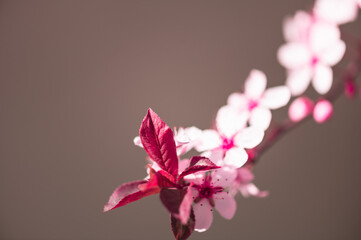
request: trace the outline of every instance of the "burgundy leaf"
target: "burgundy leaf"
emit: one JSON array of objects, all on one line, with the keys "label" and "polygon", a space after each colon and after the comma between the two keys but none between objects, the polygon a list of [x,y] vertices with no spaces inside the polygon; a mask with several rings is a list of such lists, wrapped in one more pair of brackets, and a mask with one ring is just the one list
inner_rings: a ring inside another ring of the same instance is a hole
[{"label": "burgundy leaf", "polygon": [[[152,168],[151,170],[150,179],[144,183],[139,185],[139,190],[145,191],[152,188],[173,188],[179,186],[174,183],[174,178],[166,172],[162,170],[155,172]],[[170,179],[168,178],[169,176],[170,178]]]},{"label": "burgundy leaf", "polygon": [[205,157],[197,156],[195,156],[191,158],[190,162],[190,166],[183,171],[178,178],[178,180],[180,180],[187,175],[195,173],[201,171],[205,171],[220,168],[219,166],[215,165],[212,161]]},{"label": "burgundy leaf", "polygon": [[104,212],[123,206],[127,204],[135,201],[150,195],[158,193],[160,190],[160,188],[152,188],[144,189],[144,191],[142,191],[137,187],[143,184],[144,184],[148,182],[144,180],[139,180],[132,182],[126,183],[118,187],[113,193],[110,197],[108,202],[104,207]]},{"label": "burgundy leaf", "polygon": [[150,158],[158,164],[160,168],[166,171],[176,178],[178,174],[178,159],[176,151],[176,147],[172,130],[161,120],[157,114],[150,109],[148,109],[148,112],[143,121],[141,125],[139,135],[144,148],[148,154]]},{"label": "burgundy leaf", "polygon": [[178,215],[179,213],[179,209],[185,195],[186,195],[187,191],[187,189],[185,188],[181,189],[175,188],[162,188],[162,190],[160,192],[160,198],[163,204],[172,215]]},{"label": "burgundy leaf", "polygon": [[187,223],[186,224],[182,224],[182,222],[177,218],[172,215],[171,216],[171,223],[172,231],[174,235],[176,240],[185,240],[189,238],[193,231],[195,226],[195,217],[192,209],[191,208],[190,216]]}]

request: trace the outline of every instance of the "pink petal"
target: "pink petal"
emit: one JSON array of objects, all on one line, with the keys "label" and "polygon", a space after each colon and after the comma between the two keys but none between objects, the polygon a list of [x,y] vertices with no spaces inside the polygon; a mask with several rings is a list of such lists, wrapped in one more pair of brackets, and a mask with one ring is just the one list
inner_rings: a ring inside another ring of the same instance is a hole
[{"label": "pink petal", "polygon": [[333,73],[331,68],[327,66],[321,64],[317,64],[314,71],[314,76],[312,82],[313,86],[315,89],[319,94],[323,94],[327,93],[330,89],[332,85],[333,79]]},{"label": "pink petal", "polygon": [[213,215],[212,208],[207,199],[203,199],[198,202],[199,203],[194,204],[193,209],[195,217],[195,230],[199,232],[203,232],[207,230],[211,226],[213,219]]},{"label": "pink petal", "polygon": [[358,12],[357,6],[355,0],[317,0],[314,9],[315,14],[319,17],[331,22],[333,22],[337,24],[343,24],[355,20],[357,16],[357,10]]},{"label": "pink petal", "polygon": [[291,92],[292,95],[297,96],[305,92],[311,81],[311,70],[308,66],[306,67],[301,69],[290,71],[287,78],[286,83],[287,86]]},{"label": "pink petal", "polygon": [[346,47],[345,43],[341,40],[337,40],[336,42],[327,49],[325,49],[323,53],[319,56],[321,62],[322,62],[328,65],[333,66],[339,62],[342,58],[344,55]]},{"label": "pink petal", "polygon": [[267,82],[266,77],[264,73],[258,70],[252,70],[249,75],[245,82],[245,87],[244,91],[246,96],[254,100],[259,99],[263,93],[266,87]]},{"label": "pink petal", "polygon": [[325,100],[321,100],[317,102],[314,109],[313,114],[315,121],[319,123],[322,123],[326,121],[332,117],[333,111],[333,107],[331,103],[329,101]]},{"label": "pink petal", "polygon": [[138,136],[134,138],[133,141],[133,142],[135,145],[140,147],[143,148],[143,146],[141,142],[141,140],[139,136]]},{"label": "pink petal", "polygon": [[187,223],[190,216],[192,203],[193,203],[192,192],[192,182],[191,185],[188,187],[187,192],[182,201],[179,208],[179,216],[178,216],[182,223],[183,224],[185,225]]},{"label": "pink petal", "polygon": [[216,119],[216,125],[218,130],[220,134],[225,136],[229,138],[233,136],[236,132],[244,128],[246,125],[248,118],[248,112],[246,111],[241,111],[238,109],[234,107],[228,105],[224,105],[226,106],[221,107],[218,111]]},{"label": "pink petal", "polygon": [[217,131],[213,130],[204,130],[201,135],[200,135],[198,144],[195,147],[197,151],[201,152],[214,149],[219,147],[222,143],[222,141]]},{"label": "pink petal", "polygon": [[312,23],[312,18],[307,12],[301,11],[297,11],[294,16],[295,17],[290,17],[286,18],[283,24],[283,31],[286,41],[291,42],[295,41],[302,42],[306,42],[307,38],[308,38],[308,34],[307,34]]},{"label": "pink petal", "polygon": [[246,197],[252,196],[262,198],[268,196],[269,192],[267,191],[260,191],[255,184],[251,183],[250,183],[240,186],[240,191],[243,196]]},{"label": "pink petal", "polygon": [[235,145],[242,148],[253,148],[259,144],[263,139],[264,135],[264,131],[260,128],[259,128],[252,126],[250,127],[248,127],[242,130],[235,136],[234,141]]},{"label": "pink petal", "polygon": [[225,155],[224,160],[225,165],[232,167],[237,168],[241,167],[247,162],[248,156],[247,152],[244,149],[240,148],[231,148],[231,149],[227,151]]},{"label": "pink petal", "polygon": [[237,170],[239,170],[235,168],[223,167],[222,168],[214,170],[212,173],[212,183],[211,181],[212,186],[216,187],[220,187],[227,188],[231,186],[234,182],[236,180],[237,174]]},{"label": "pink petal", "polygon": [[238,179],[237,180],[241,183],[248,183],[254,180],[254,176],[252,172],[247,168],[243,167],[244,168],[239,168],[237,172],[238,175],[237,176]]},{"label": "pink petal", "polygon": [[257,107],[253,109],[250,117],[249,122],[252,127],[256,127],[261,129],[262,130],[266,130],[269,126],[271,121],[272,115],[270,110],[266,108],[262,107]]},{"label": "pink petal", "polygon": [[150,109],[148,109],[148,112],[143,121],[141,125],[140,131],[139,135],[141,139],[143,145],[150,158],[156,162],[161,168],[168,172],[175,177],[178,175],[178,159],[176,151],[176,147],[172,130],[161,120],[157,114]]},{"label": "pink petal", "polygon": [[215,209],[219,212],[222,217],[229,220],[230,219],[232,219],[236,211],[236,202],[233,197],[229,194],[225,192],[222,192],[214,194],[214,197],[213,197],[215,205]]},{"label": "pink petal", "polygon": [[249,101],[248,97],[244,94],[240,93],[231,93],[233,94],[229,95],[227,102],[227,104],[235,107],[239,109],[248,109],[248,105]]},{"label": "pink petal", "polygon": [[160,190],[160,188],[155,188],[147,189],[144,191],[140,191],[138,187],[139,185],[147,183],[148,182],[144,180],[140,180],[138,181],[137,181],[126,183],[120,186],[114,191],[110,197],[108,202],[104,207],[104,212],[123,206],[129,203],[133,202],[150,195],[158,193]]},{"label": "pink petal", "polygon": [[311,61],[312,57],[310,52],[308,48],[305,44],[292,42],[293,43],[288,43],[280,47],[277,54],[278,59],[281,65],[288,69],[296,69],[304,67],[308,65]]},{"label": "pink petal", "polygon": [[266,107],[267,108],[272,109],[276,109],[285,106],[289,102],[291,95],[290,90],[285,86],[277,86],[279,87],[275,87],[267,89],[264,94],[261,100],[261,105]]},{"label": "pink petal", "polygon": [[330,49],[335,43],[337,41],[340,39],[340,31],[336,25],[318,21],[312,25],[312,27],[310,31],[309,42],[312,52],[318,56],[322,55],[323,53],[326,49]]},{"label": "pink petal", "polygon": [[303,119],[311,113],[313,109],[313,104],[311,100],[306,97],[299,97],[293,101],[289,108],[288,113],[290,120],[294,122],[297,122]]}]

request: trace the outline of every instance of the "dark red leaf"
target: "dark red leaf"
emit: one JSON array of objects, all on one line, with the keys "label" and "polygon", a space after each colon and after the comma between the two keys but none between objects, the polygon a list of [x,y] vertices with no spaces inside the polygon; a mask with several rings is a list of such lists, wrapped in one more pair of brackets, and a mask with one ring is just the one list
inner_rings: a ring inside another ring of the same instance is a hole
[{"label": "dark red leaf", "polygon": [[155,194],[160,192],[160,188],[152,188],[144,189],[144,191],[142,191],[137,187],[143,184],[147,183],[147,181],[143,180],[139,180],[132,182],[126,183],[118,187],[113,193],[110,197],[108,202],[104,207],[104,212],[123,206],[127,204],[135,201],[150,195]]},{"label": "dark red leaf", "polygon": [[201,171],[205,171],[220,168],[219,166],[215,165],[212,161],[205,157],[197,156],[195,156],[191,158],[190,162],[190,166],[183,171],[178,178],[178,180],[180,180],[187,175],[195,173]]},{"label": "dark red leaf", "polygon": [[172,231],[174,235],[176,240],[187,240],[194,230],[195,224],[195,218],[192,208],[191,210],[190,216],[187,223],[186,224],[182,224],[182,222],[177,218],[172,215],[171,216],[171,223]]},{"label": "dark red leaf", "polygon": [[143,121],[141,125],[139,134],[142,143],[150,158],[157,163],[159,167],[171,174],[175,179],[178,174],[178,159],[176,151],[176,147],[172,130],[161,120],[157,114],[150,109],[148,109],[148,112]]},{"label": "dark red leaf", "polygon": [[176,188],[162,188],[162,190],[160,192],[160,198],[163,204],[171,214],[176,215],[180,214],[179,213],[179,208],[183,200],[183,199],[187,192],[187,188],[178,189]]}]

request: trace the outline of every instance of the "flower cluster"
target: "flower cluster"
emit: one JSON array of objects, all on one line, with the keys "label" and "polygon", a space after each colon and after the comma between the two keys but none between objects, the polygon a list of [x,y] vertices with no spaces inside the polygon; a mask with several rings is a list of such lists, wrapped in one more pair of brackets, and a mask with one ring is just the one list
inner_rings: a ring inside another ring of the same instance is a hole
[{"label": "flower cluster", "polygon": [[[361,4],[361,0],[317,0],[312,11],[299,11],[293,16],[286,19],[284,23],[284,36],[287,42],[279,48],[278,55],[279,62],[288,70],[285,85],[267,88],[267,77],[262,71],[253,69],[245,81],[243,91],[230,94],[225,105],[218,110],[213,128],[202,130],[195,127],[175,129],[172,131],[153,110],[149,109],[140,127],[139,135],[134,140],[135,145],[144,148],[148,155],[147,173],[144,179],[123,184],[114,191],[103,211],[108,211],[119,207],[153,194],[159,194],[161,201],[170,214],[172,230],[176,239],[187,239],[194,230],[200,232],[206,231],[212,224],[214,209],[224,218],[229,220],[235,215],[237,204],[234,197],[239,194],[245,197],[267,197],[268,191],[260,191],[253,182],[255,176],[252,172],[255,161],[263,151],[275,142],[280,131],[285,131],[310,115],[320,124],[332,117],[333,109],[331,102],[341,91],[329,91],[333,87],[334,77],[332,67],[343,58],[346,46],[340,35],[339,25],[355,20]],[[355,95],[356,77],[360,70],[360,65],[356,71],[349,72],[342,86],[348,96]],[[280,123],[272,119],[272,111],[288,105],[288,119]],[[312,100],[304,94],[311,82],[317,93],[321,95],[318,99]],[[184,156],[192,149],[198,152],[198,155],[189,158]]]}]

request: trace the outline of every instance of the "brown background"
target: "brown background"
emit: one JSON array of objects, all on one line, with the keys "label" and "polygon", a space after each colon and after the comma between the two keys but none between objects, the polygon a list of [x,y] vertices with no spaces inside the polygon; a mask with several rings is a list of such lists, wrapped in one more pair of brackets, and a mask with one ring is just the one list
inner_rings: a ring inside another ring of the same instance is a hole
[{"label": "brown background", "polygon": [[[293,14],[296,10],[310,8],[312,1],[276,0],[206,1],[0,1],[0,8],[0,191],[0,239],[172,239],[168,214],[155,195],[108,213],[102,213],[102,209],[112,191],[121,183],[145,177],[145,152],[131,143],[148,108],[152,107],[170,126],[197,126],[204,129],[209,127],[217,109],[224,104],[229,94],[242,88],[242,84],[251,69],[257,68],[266,72],[271,87],[284,83],[285,71],[276,61],[276,49],[284,42],[281,30],[281,22],[286,15]],[[195,233],[191,239],[361,239],[361,195],[360,100],[350,101],[343,97],[335,104],[335,116],[330,122],[320,125],[310,121],[292,132],[265,154],[256,168],[256,182],[260,188],[270,190],[271,194],[267,199],[243,199],[239,197],[237,214],[230,222],[217,215],[210,230],[203,234]],[[344,28],[361,36],[360,19]],[[284,109],[275,115],[280,118],[284,113]]]}]

